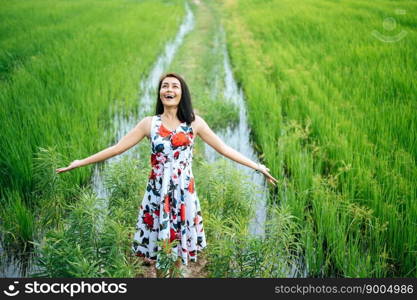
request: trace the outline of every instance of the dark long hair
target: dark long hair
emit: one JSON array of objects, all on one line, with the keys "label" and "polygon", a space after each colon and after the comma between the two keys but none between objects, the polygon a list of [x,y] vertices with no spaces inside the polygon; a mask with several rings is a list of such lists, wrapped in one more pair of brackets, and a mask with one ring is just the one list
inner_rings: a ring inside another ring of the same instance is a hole
[{"label": "dark long hair", "polygon": [[184,79],[178,74],[173,72],[169,72],[164,74],[160,77],[157,91],[156,114],[162,114],[164,111],[164,107],[162,102],[160,98],[160,91],[163,80],[167,77],[174,77],[178,79],[181,85],[182,93],[177,112],[178,119],[182,122],[186,122],[187,124],[191,124],[191,122],[195,120],[195,116],[194,111],[192,107],[191,95],[188,87]]}]

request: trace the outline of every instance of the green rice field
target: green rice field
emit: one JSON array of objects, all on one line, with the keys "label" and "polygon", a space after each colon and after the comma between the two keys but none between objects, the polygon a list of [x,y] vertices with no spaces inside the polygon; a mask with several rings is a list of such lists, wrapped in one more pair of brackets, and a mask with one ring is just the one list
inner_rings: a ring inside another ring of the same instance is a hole
[{"label": "green rice field", "polygon": [[[417,3],[413,1],[320,1],[304,0],[296,2],[284,0],[259,1],[243,0],[239,1],[224,1],[224,14],[228,35],[228,48],[231,54],[235,72],[246,93],[250,120],[257,143],[262,147],[267,162],[281,179],[281,191],[285,186],[286,195],[278,200],[286,203],[305,231],[300,237],[303,242],[304,253],[311,276],[339,276],[352,277],[417,276],[417,239],[415,233],[417,214],[417,113],[417,58],[415,54],[417,47],[416,17]],[[407,35],[395,42],[386,42],[390,36],[393,40],[401,32]],[[387,39],[381,40],[380,35],[374,35],[375,29]]]},{"label": "green rice field", "polygon": [[[93,165],[59,175],[54,171],[75,159],[85,158],[115,143],[114,116],[120,114],[128,116],[141,108],[139,82],[146,77],[168,41],[175,37],[186,14],[185,3],[190,6],[195,19],[194,28],[185,38],[168,69],[183,75],[191,89],[194,107],[215,131],[238,122],[237,108],[223,99],[224,80],[222,45],[227,49],[235,78],[244,93],[252,141],[259,158],[279,181],[277,187],[269,186],[268,213],[265,239],[249,237],[248,226],[253,208],[247,200],[254,191],[250,180],[222,161],[208,163],[205,158],[203,141],[197,140],[193,165],[209,245],[203,257],[206,263],[202,270],[193,270],[192,277],[287,277],[284,271],[300,263],[300,277],[417,277],[417,80],[417,1],[327,0],[199,0],[119,0],[0,0],[0,226],[2,251],[38,254],[39,271],[26,276],[57,277],[153,277],[130,252],[131,239],[150,168],[148,159],[149,145],[144,141],[137,149],[146,159],[125,158],[104,173],[106,186],[112,189],[107,210],[98,210],[91,184]],[[98,231],[98,222],[104,222],[104,231]]]}]

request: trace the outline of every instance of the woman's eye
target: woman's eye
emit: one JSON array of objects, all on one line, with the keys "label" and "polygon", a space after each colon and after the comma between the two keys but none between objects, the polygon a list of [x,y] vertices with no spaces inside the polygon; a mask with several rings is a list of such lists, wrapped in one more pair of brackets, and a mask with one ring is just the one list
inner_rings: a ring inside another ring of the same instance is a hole
[{"label": "woman's eye", "polygon": [[[161,86],[161,90],[162,89],[164,88],[164,89],[168,88],[168,85],[165,85]],[[176,85],[171,88],[174,88],[179,89],[180,87]]]}]

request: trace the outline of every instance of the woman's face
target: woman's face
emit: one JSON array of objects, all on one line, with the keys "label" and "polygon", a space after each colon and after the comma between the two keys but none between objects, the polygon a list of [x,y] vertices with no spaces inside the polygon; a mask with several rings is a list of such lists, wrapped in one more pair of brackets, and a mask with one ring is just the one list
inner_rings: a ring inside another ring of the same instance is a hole
[{"label": "woman's face", "polygon": [[177,78],[173,77],[167,77],[163,79],[160,90],[160,98],[164,106],[171,106],[173,107],[178,106],[181,99],[182,92],[181,87],[180,81]]}]

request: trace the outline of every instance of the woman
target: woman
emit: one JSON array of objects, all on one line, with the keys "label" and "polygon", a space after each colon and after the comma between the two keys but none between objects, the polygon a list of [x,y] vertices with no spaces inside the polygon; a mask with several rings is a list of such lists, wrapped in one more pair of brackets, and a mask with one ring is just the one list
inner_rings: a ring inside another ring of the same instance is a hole
[{"label": "woman", "polygon": [[159,241],[166,241],[173,242],[172,253],[177,258],[176,265],[179,266],[181,261],[184,265],[188,265],[188,258],[195,262],[197,258],[197,253],[206,247],[206,243],[199,200],[194,185],[194,177],[191,168],[194,140],[197,135],[218,152],[228,158],[262,173],[271,184],[275,185],[276,179],[269,174],[269,169],[262,165],[254,162],[228,146],[213,132],[204,120],[193,112],[190,93],[187,84],[181,76],[175,73],[165,73],[159,80],[156,108],[156,115],[143,118],[134,128],[115,145],[82,160],[75,160],[68,167],[56,169],[56,172],[61,173],[75,168],[102,161],[124,152],[138,143],[146,136],[151,142],[151,164],[152,168],[148,181],[147,188],[140,209],[132,249],[137,256],[143,257],[146,263],[156,262],[157,275],[159,276],[160,260],[157,254],[160,249]]}]

